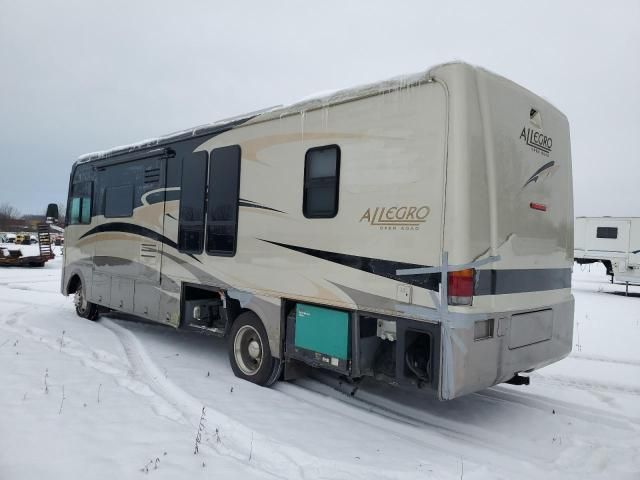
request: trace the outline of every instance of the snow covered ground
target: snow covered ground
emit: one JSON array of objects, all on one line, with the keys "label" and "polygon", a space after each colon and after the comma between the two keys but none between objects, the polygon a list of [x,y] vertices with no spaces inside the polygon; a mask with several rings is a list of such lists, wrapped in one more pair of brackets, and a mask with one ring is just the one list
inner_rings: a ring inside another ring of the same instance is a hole
[{"label": "snow covered ground", "polygon": [[[0,479],[104,479],[155,478],[418,479],[528,479],[639,479],[640,471],[640,288],[631,287],[632,297],[617,295],[625,288],[609,284],[603,269],[593,265],[589,271],[576,266],[574,276],[576,304],[574,352],[568,359],[533,373],[530,387],[502,385],[449,402],[439,402],[415,392],[407,392],[377,384],[365,384],[352,398],[312,378],[264,389],[236,379],[229,368],[224,340],[171,330],[167,327],[108,317],[94,323],[75,316],[71,299],[59,295],[61,257],[40,269],[0,268]],[[198,451],[194,454],[200,420],[203,424]]]}]

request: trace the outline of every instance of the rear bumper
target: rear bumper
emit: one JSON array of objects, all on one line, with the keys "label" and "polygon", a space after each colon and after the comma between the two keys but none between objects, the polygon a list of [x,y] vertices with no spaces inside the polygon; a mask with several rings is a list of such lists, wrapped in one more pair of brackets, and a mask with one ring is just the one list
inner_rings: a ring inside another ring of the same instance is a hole
[{"label": "rear bumper", "polygon": [[[466,322],[464,327],[443,328],[441,353],[443,366],[440,377],[440,397],[444,400],[481,390],[510,379],[517,373],[538,369],[566,357],[571,351],[573,334],[574,300],[572,295],[569,300],[534,310],[503,312],[489,316],[493,319],[493,336],[475,341],[473,322]],[[551,310],[540,315],[533,313],[542,310]],[[541,334],[541,330],[548,332]]]}]

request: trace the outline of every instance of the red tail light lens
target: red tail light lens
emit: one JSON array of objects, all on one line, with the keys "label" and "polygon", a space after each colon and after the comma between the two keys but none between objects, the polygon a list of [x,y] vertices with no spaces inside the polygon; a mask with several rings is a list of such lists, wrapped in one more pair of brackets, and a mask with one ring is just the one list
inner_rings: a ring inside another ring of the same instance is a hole
[{"label": "red tail light lens", "polygon": [[449,272],[448,275],[448,305],[471,305],[474,292],[474,287],[475,269],[466,269],[461,271]]},{"label": "red tail light lens", "polygon": [[531,202],[530,204],[530,208],[535,210],[547,212],[547,206],[543,204],[539,203]]}]

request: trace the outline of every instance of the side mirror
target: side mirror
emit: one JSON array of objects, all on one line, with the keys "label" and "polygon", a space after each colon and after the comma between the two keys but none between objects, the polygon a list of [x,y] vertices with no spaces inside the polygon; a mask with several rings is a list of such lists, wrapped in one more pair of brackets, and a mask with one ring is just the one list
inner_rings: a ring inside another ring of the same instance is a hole
[{"label": "side mirror", "polygon": [[50,203],[47,207],[46,214],[46,218],[51,220],[56,221],[59,219],[59,212],[58,205],[54,203]]}]

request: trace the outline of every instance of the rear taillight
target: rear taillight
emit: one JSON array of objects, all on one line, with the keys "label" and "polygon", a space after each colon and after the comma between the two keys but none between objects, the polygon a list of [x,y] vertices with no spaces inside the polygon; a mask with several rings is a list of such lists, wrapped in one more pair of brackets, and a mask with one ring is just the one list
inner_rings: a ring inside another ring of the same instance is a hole
[{"label": "rear taillight", "polygon": [[467,269],[448,273],[448,305],[471,305],[474,292],[474,287],[475,269]]}]

